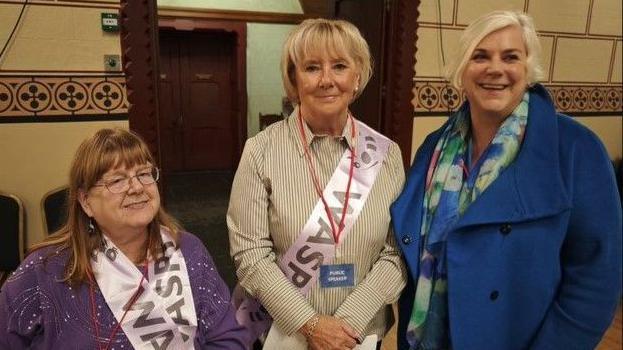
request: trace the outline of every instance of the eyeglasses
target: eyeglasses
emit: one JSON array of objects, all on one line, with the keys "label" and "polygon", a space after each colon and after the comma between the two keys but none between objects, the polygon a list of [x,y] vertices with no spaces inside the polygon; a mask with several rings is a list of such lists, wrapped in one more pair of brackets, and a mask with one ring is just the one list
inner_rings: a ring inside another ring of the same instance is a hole
[{"label": "eyeglasses", "polygon": [[143,185],[149,185],[154,183],[159,180],[159,169],[156,167],[150,167],[145,169],[140,170],[136,175],[132,176],[117,176],[98,184],[97,183],[93,186],[103,186],[107,188],[110,192],[114,194],[118,194],[126,192],[130,189],[130,179],[135,178]]}]

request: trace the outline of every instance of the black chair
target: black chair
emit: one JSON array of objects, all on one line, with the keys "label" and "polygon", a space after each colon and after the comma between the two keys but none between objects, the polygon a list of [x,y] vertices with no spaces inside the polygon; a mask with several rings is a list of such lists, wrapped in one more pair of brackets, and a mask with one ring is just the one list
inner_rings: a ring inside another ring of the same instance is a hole
[{"label": "black chair", "polygon": [[69,190],[67,186],[63,186],[58,188],[57,188],[50,191],[45,194],[41,202],[43,217],[44,230],[48,235],[54,233],[64,225],[67,219],[68,212],[67,201]]},{"label": "black chair", "polygon": [[24,256],[24,212],[23,205],[20,199],[13,195],[0,192],[0,231],[2,243],[0,246],[0,286],[2,285],[11,272],[17,268]]},{"label": "black chair", "polygon": [[260,113],[259,116],[259,124],[260,130],[264,130],[265,128],[271,124],[279,121],[284,119],[282,115],[278,114],[264,114]]}]

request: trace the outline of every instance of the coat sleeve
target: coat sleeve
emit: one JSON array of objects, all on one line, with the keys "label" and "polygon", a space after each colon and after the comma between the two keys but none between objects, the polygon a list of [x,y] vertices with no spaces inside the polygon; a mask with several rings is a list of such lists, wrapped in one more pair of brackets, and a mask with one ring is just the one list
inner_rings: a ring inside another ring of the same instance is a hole
[{"label": "coat sleeve", "polygon": [[[379,310],[385,305],[396,302],[406,282],[406,270],[398,249],[390,223],[385,244],[378,257],[365,277],[348,296],[336,311],[334,316],[342,318],[360,334],[363,335],[366,327]],[[388,155],[388,164],[392,178],[392,201],[397,198],[402,188],[405,176],[400,149],[393,142]],[[388,211],[390,208],[380,208],[378,209]]]},{"label": "coat sleeve", "polygon": [[257,139],[259,135],[247,141],[233,183],[227,217],[227,222],[229,233],[231,254],[237,269],[237,275],[241,286],[259,301],[286,334],[291,335],[297,331],[317,313],[305,298],[285,276],[277,264],[269,228],[268,205],[269,207],[268,191],[265,187],[261,177],[262,151],[263,146]]},{"label": "coat sleeve", "polygon": [[597,345],[612,319],[621,295],[621,233],[622,229],[621,208],[611,164],[606,152],[597,137],[586,130],[573,141],[574,143],[570,173],[570,185],[573,201],[567,233],[561,249],[561,261],[562,275],[557,295],[549,309],[531,348],[536,349],[592,349]]}]

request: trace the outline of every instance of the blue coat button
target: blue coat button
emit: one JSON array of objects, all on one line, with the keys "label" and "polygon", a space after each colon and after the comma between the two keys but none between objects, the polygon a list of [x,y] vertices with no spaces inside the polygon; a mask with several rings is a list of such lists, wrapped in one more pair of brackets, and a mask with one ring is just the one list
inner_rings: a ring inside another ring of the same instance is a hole
[{"label": "blue coat button", "polygon": [[402,238],[402,240],[403,244],[407,245],[411,243],[412,241],[411,237],[408,235],[404,235]]},{"label": "blue coat button", "polygon": [[503,224],[500,228],[499,230],[502,235],[508,235],[512,230],[512,228],[510,224]]}]

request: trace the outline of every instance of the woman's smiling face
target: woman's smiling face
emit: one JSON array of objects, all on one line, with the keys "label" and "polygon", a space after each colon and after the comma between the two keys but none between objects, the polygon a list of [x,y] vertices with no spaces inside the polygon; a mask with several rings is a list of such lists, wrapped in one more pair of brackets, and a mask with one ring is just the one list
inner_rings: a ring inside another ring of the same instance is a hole
[{"label": "woman's smiling face", "polygon": [[[94,218],[101,230],[105,233],[112,233],[117,235],[127,232],[147,231],[148,226],[156,216],[160,207],[160,198],[156,181],[144,186],[137,178],[150,176],[152,164],[138,164],[129,168],[118,166],[106,172],[96,186],[88,190],[81,199],[81,204],[87,215]],[[121,193],[112,193],[104,184],[111,184],[117,181],[124,181],[126,178],[129,182],[129,188]]]},{"label": "woman's smiling face", "polygon": [[358,82],[358,69],[352,58],[347,55],[340,56],[328,54],[328,50],[324,50],[319,53],[307,56],[300,64],[296,66],[295,78],[298,95],[302,110],[306,111],[312,118],[316,117],[324,119],[337,118],[345,114],[353,99]]},{"label": "woman's smiling face", "polygon": [[488,117],[503,120],[513,111],[520,102],[528,85],[527,78],[527,53],[521,29],[516,26],[509,26],[493,32],[483,38],[473,51],[462,75],[463,87],[466,96],[470,103],[470,109],[473,116]]}]

